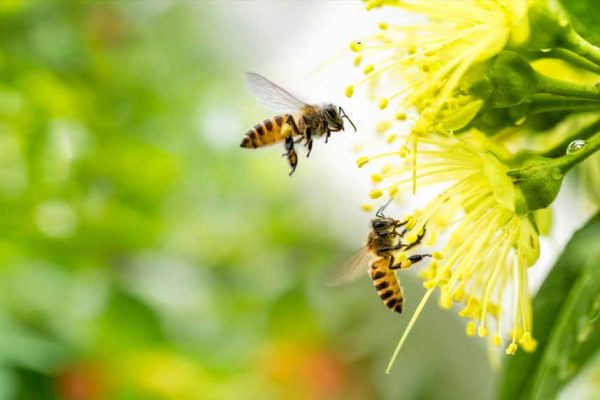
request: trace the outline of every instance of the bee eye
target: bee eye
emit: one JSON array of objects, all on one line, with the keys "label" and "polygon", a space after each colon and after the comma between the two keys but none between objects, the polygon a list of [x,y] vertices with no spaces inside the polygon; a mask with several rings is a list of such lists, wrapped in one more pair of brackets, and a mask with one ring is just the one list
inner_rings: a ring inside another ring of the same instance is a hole
[{"label": "bee eye", "polygon": [[373,221],[373,225],[372,223],[374,229],[381,229],[387,226],[387,225],[386,221],[378,220]]}]

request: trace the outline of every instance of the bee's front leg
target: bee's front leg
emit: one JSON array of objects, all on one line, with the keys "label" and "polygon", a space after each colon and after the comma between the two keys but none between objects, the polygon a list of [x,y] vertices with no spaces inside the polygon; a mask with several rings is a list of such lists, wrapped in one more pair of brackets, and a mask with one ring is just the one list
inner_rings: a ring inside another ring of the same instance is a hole
[{"label": "bee's front leg", "polygon": [[414,243],[412,243],[406,246],[405,250],[408,250],[420,244],[422,240],[425,235],[426,230],[424,226],[421,233],[417,235],[417,238]]},{"label": "bee's front leg", "polygon": [[289,174],[291,176],[294,172],[296,168],[298,160],[297,154],[295,150],[294,149],[294,141],[292,137],[288,136],[285,140],[285,147],[287,151],[282,155],[287,157],[291,170]]},{"label": "bee's front leg", "polygon": [[331,131],[328,127],[327,132],[325,138],[325,143],[327,143],[329,138],[331,135]]}]

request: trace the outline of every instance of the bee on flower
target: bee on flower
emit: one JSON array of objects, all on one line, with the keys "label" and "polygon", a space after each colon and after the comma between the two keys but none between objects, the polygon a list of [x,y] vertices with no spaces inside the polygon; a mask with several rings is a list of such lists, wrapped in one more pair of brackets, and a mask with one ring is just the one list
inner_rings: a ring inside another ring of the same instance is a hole
[{"label": "bee on flower", "polygon": [[[532,300],[529,289],[528,272],[540,255],[539,235],[549,232],[548,208],[558,196],[565,173],[600,150],[600,48],[586,41],[572,26],[569,15],[558,0],[433,1],[387,0],[366,1],[367,10],[381,7],[391,19],[397,9],[411,14],[416,22],[381,22],[376,34],[351,43],[350,48],[357,54],[353,65],[362,67],[364,77],[346,88],[346,96],[351,97],[359,86],[369,85],[381,110],[391,109],[405,132],[387,134],[386,141],[390,150],[358,158],[358,167],[385,161],[370,177],[375,186],[370,195],[371,199],[396,196],[412,186],[413,195],[418,186],[442,185],[438,195],[407,218],[415,232],[426,231],[422,244],[440,249],[422,274],[426,292],[409,323],[388,366],[388,371],[427,301],[437,289],[441,306],[448,309],[456,306],[459,315],[467,319],[466,334],[485,338],[490,346],[503,348],[506,354],[514,354],[517,350],[534,351],[537,345],[533,332]],[[599,177],[596,155],[587,164],[587,182],[594,182]],[[379,135],[390,131],[395,123],[389,118],[376,124],[374,130]],[[368,212],[374,208],[369,202],[361,207]],[[405,139],[401,147],[394,144],[399,138]],[[566,129],[554,129],[564,120]]]},{"label": "bee on flower", "polygon": [[[503,161],[507,153],[493,144],[479,132],[473,131],[458,137],[439,135],[421,139],[422,147],[417,175],[420,186],[432,185],[441,183],[450,185],[423,208],[414,212],[410,218],[415,222],[414,231],[426,229],[425,244],[430,247],[438,244],[440,236],[450,237],[440,249],[442,257],[431,262],[421,275],[425,279],[424,286],[428,289],[402,340],[402,344],[424,305],[437,287],[440,294],[439,300],[441,307],[450,309],[455,303],[460,305],[459,315],[467,319],[466,333],[471,336],[486,337],[492,346],[505,346],[506,354],[514,354],[519,346],[527,351],[535,350],[536,343],[532,336],[531,300],[527,275],[528,268],[534,264],[539,255],[539,243],[535,219],[522,204],[523,199],[519,189],[507,174],[510,168]],[[368,161],[377,160],[396,162],[400,168],[385,168],[376,174],[380,177],[370,196],[379,197],[385,192],[401,193],[411,185],[410,167],[400,167],[410,163],[411,151],[402,148],[398,151],[368,157]],[[509,328],[510,335],[506,341],[504,335]]]}]

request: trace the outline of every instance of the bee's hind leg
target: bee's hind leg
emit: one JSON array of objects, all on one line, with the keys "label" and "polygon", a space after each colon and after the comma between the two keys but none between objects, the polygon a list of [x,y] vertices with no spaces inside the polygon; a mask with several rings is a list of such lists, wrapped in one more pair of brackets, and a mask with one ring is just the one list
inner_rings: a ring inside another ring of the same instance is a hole
[{"label": "bee's hind leg", "polygon": [[306,156],[307,158],[309,157],[312,150],[313,141],[312,138],[312,133],[310,128],[307,128],[305,133],[305,137],[306,141],[305,146],[307,147],[308,151]]},{"label": "bee's hind leg", "polygon": [[289,174],[290,177],[294,172],[296,168],[298,160],[297,154],[294,148],[294,141],[291,136],[285,139],[285,145],[286,151],[287,152],[282,155],[287,157],[291,170]]}]

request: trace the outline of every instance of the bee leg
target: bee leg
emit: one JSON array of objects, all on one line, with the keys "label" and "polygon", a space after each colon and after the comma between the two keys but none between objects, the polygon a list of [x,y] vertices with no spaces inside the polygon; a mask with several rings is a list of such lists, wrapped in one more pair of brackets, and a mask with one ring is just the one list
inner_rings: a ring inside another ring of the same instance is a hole
[{"label": "bee leg", "polygon": [[307,128],[305,132],[305,136],[304,137],[306,141],[305,143],[305,147],[307,147],[308,151],[306,157],[308,158],[310,155],[312,148],[313,141],[312,138],[312,130],[309,128]]},{"label": "bee leg", "polygon": [[396,269],[398,268],[394,268],[395,257],[392,255],[390,255],[390,258],[388,268],[391,269]]},{"label": "bee leg", "polygon": [[294,141],[291,136],[285,139],[285,147],[287,151],[287,152],[282,155],[286,156],[288,160],[291,170],[289,174],[291,176],[294,172],[296,168],[298,159],[296,151],[294,149]]},{"label": "bee leg", "polygon": [[307,142],[307,146],[308,150],[306,157],[308,158],[310,155],[312,149],[313,141],[311,140]]},{"label": "bee leg", "polygon": [[406,228],[401,231],[403,232],[397,232],[395,229],[394,232],[396,234],[401,238],[406,234],[407,230]]},{"label": "bee leg", "polygon": [[407,246],[400,242],[396,245],[387,247],[383,247],[378,250],[384,252],[385,252],[397,250],[402,249],[400,248]]},{"label": "bee leg", "polygon": [[423,228],[422,232],[418,235],[416,241],[406,246],[405,250],[408,250],[420,244],[424,236],[425,236],[426,230],[427,229]]},{"label": "bee leg", "polygon": [[426,257],[432,257],[432,255],[430,254],[416,254],[418,255],[413,255],[409,257],[403,261],[399,263],[394,265],[390,265],[389,268],[392,270],[404,268],[407,268],[420,261]]},{"label": "bee leg", "polygon": [[325,143],[327,143],[329,138],[331,134],[331,130],[329,129],[327,129],[327,132],[325,138]]}]

